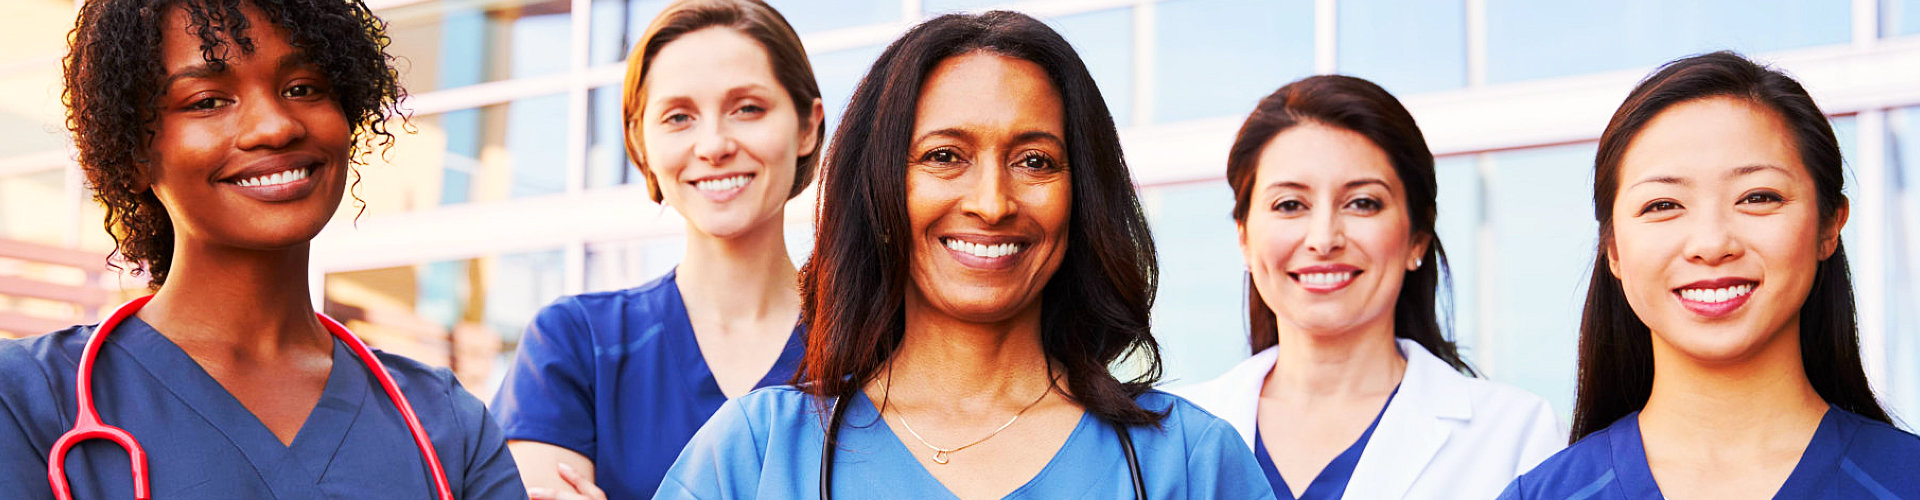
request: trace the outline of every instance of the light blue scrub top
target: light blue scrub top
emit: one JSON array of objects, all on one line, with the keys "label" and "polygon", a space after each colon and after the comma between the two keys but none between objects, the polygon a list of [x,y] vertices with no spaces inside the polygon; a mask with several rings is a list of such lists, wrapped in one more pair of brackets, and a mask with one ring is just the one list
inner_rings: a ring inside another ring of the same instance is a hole
[{"label": "light blue scrub top", "polygon": [[[541,310],[527,330],[493,407],[509,439],[543,442],[569,449],[594,461],[596,482],[610,500],[652,498],[662,476],[695,432],[727,401],[700,350],[673,272],[637,288],[564,297]],[[777,361],[754,387],[784,384],[791,378],[803,354],[804,328],[796,325]]]},{"label": "light blue scrub top", "polygon": [[[812,397],[788,385],[758,390],[728,403],[695,435],[665,478],[656,499],[782,499],[818,497],[825,418]],[[1143,408],[1168,412],[1160,427],[1135,427],[1130,429],[1149,499],[1273,499],[1272,493],[1249,450],[1232,426],[1178,397],[1153,390],[1136,398]],[[863,393],[857,392],[850,400],[838,437],[833,486],[835,499],[956,498],[911,455]],[[1086,413],[1044,469],[1005,499],[1135,499],[1123,450],[1114,428],[1104,420]]]},{"label": "light blue scrub top", "polygon": [[[1920,499],[1920,437],[1836,407],[1830,407],[1792,472],[1774,499]],[[1554,455],[1513,482],[1499,498],[1503,499],[1620,499],[1663,499],[1648,465],[1636,411]]]},{"label": "light blue scrub top", "polygon": [[[335,342],[332,368],[320,399],[289,447],[175,344],[137,317],[128,317],[105,342],[93,370],[95,403],[105,424],[123,428],[136,438],[148,455],[150,482],[154,499],[332,499],[361,498],[432,499],[431,477],[403,419],[367,367],[342,344]],[[48,455],[56,440],[73,426],[75,415],[75,368],[94,326],[81,326],[22,340],[0,340],[0,496],[12,500],[53,499],[46,474]],[[428,433],[456,498],[464,500],[525,499],[525,491],[502,436],[478,400],[462,388],[449,371],[381,352],[379,358],[400,387]],[[132,499],[127,452],[107,440],[90,440],[68,453],[67,471],[76,499]]]}]

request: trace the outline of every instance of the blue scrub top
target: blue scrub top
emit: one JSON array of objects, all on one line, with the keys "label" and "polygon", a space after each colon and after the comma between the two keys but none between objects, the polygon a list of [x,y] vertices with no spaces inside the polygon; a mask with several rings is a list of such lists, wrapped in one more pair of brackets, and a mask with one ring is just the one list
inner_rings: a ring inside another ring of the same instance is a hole
[{"label": "blue scrub top", "polygon": [[[133,435],[147,453],[153,499],[238,499],[433,498],[432,479],[401,415],[363,362],[336,340],[332,367],[320,400],[288,447],[178,346],[137,317],[128,317],[105,342],[93,370],[95,404],[105,424],[121,427]],[[52,499],[45,462],[56,440],[72,427],[76,413],[74,373],[85,343],[98,326],[79,326],[38,337],[0,341],[0,457],[0,495],[10,499]],[[454,495],[461,499],[525,499],[525,491],[502,436],[479,401],[461,387],[448,370],[433,368],[399,356],[378,353],[430,436]],[[89,440],[70,451],[66,464],[76,499],[132,499],[128,454],[110,441]]]},{"label": "blue scrub top", "polygon": [[[1836,407],[1829,408],[1796,466],[1774,499],[1920,499],[1920,437]],[[1499,498],[1505,499],[1663,499],[1648,464],[1638,423],[1638,412],[1634,412],[1567,448],[1515,480]]]},{"label": "blue scrub top", "polygon": [[1398,385],[1392,391],[1375,419],[1357,440],[1323,468],[1298,497],[1291,496],[1292,491],[1278,471],[1256,426],[1254,447],[1257,460],[1277,498],[1292,500],[1338,500],[1342,498],[1356,466],[1372,434],[1398,390]]},{"label": "blue scrub top", "polygon": [[[826,417],[815,398],[788,385],[758,390],[726,404],[687,446],[664,480],[656,499],[770,499],[817,498]],[[1177,397],[1153,390],[1135,399],[1145,408],[1168,413],[1159,427],[1135,427],[1130,429],[1149,499],[1270,499],[1274,498],[1245,443],[1228,423]],[[833,492],[836,499],[956,498],[915,459],[863,393],[855,392],[843,417],[835,458]],[[1135,499],[1124,452],[1114,428],[1104,420],[1086,413],[1044,469],[1005,499]]]},{"label": "blue scrub top", "polygon": [[[727,399],[702,356],[676,282],[676,271],[634,289],[563,297],[540,311],[522,338],[518,352],[492,407],[509,439],[543,442],[572,450],[595,462],[595,481],[612,500],[651,498],[679,451]],[[777,361],[755,387],[784,384],[791,378],[803,354],[804,329],[797,325]]]}]

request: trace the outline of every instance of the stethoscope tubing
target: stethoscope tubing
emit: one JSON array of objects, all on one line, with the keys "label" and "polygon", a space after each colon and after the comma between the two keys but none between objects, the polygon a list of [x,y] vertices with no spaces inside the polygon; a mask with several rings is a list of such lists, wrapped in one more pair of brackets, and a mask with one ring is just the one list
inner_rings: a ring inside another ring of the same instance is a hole
[{"label": "stethoscope tubing", "polygon": [[[86,343],[76,371],[76,425],[56,441],[48,460],[48,480],[56,499],[72,500],[71,487],[67,480],[64,464],[67,453],[80,442],[95,439],[107,440],[121,446],[129,453],[135,500],[151,500],[151,494],[146,453],[129,432],[101,422],[93,399],[92,374],[96,359],[108,336],[128,317],[132,316],[154,297],[150,295],[135,299],[119,307],[103,321]],[[454,500],[445,472],[429,437],[398,385],[369,347],[338,322],[323,314],[315,314],[332,336],[346,345],[369,369],[402,415],[430,473],[438,499]]]},{"label": "stethoscope tubing", "polygon": [[[820,484],[819,495],[822,500],[832,500],[833,467],[838,445],[837,440],[838,430],[842,423],[847,396],[841,395],[835,397],[824,434],[820,472]],[[1129,468],[1129,473],[1136,500],[1147,500],[1142,473],[1128,426],[1113,423]]]}]

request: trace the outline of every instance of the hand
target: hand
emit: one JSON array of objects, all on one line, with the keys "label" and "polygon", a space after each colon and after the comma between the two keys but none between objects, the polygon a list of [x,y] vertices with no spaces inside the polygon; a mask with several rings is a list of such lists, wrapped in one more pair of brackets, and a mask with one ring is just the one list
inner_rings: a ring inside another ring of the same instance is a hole
[{"label": "hand", "polygon": [[573,467],[561,462],[557,467],[559,476],[571,487],[569,491],[557,491],[547,488],[533,488],[528,491],[531,500],[607,500],[606,494],[588,478],[583,477]]}]

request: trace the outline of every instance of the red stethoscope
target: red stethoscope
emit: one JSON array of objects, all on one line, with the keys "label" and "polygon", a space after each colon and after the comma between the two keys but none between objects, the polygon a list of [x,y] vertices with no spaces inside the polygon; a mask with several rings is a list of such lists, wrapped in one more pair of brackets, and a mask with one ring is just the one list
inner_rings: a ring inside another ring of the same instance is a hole
[{"label": "red stethoscope", "polygon": [[[75,426],[57,440],[48,461],[48,478],[56,499],[72,500],[71,491],[65,472],[64,462],[68,451],[82,441],[101,439],[113,442],[126,450],[130,456],[134,495],[137,500],[151,500],[146,454],[139,444],[126,430],[102,423],[93,402],[92,393],[92,368],[105,339],[126,318],[134,314],[154,297],[150,295],[133,300],[119,307],[98,327],[85,346],[77,368],[76,385],[77,416]],[[316,314],[323,326],[337,339],[344,343],[371,371],[406,421],[415,443],[430,470],[438,496],[442,500],[453,500],[445,474],[427,433],[396,383],[371,350],[341,324],[323,314]]]}]

